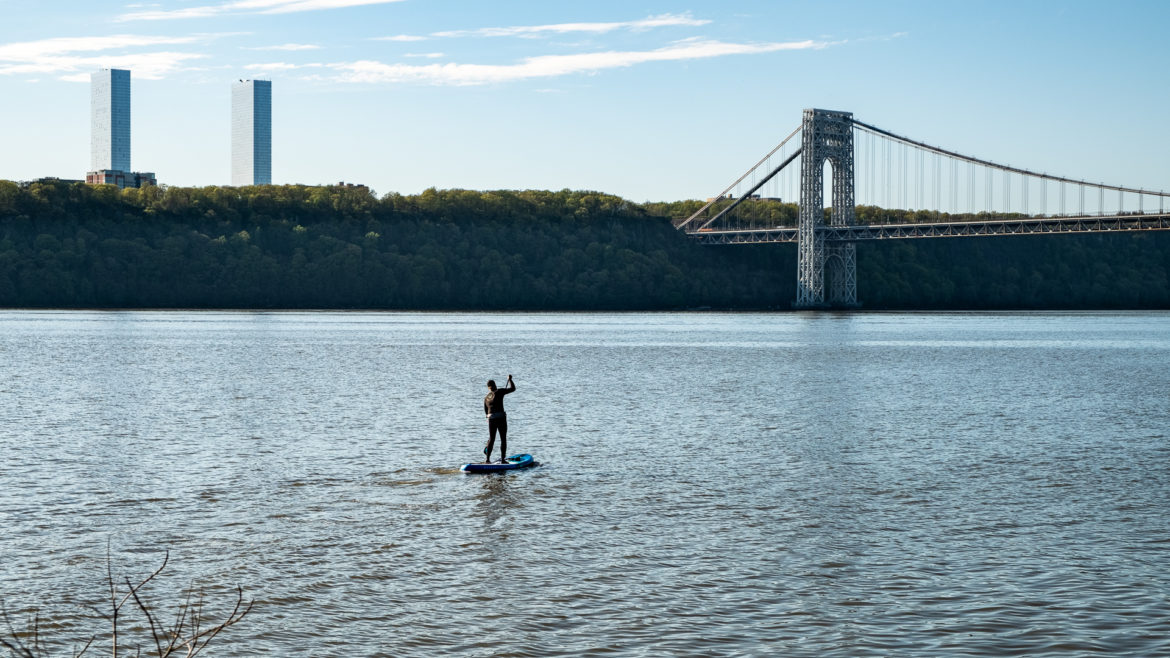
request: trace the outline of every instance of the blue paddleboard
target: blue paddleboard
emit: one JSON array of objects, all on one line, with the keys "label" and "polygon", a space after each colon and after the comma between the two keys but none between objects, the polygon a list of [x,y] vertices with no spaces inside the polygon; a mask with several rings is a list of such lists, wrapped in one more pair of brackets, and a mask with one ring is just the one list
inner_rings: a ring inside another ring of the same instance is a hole
[{"label": "blue paddleboard", "polygon": [[533,466],[535,463],[533,456],[528,454],[517,454],[508,457],[505,463],[492,463],[488,464],[478,463],[468,463],[463,465],[460,470],[464,472],[495,472],[519,469]]}]

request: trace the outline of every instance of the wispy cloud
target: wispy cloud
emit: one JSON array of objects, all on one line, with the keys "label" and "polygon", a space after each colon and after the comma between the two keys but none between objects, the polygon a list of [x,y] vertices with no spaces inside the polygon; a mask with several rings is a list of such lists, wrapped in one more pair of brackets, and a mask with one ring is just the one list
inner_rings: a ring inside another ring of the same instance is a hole
[{"label": "wispy cloud", "polygon": [[613,51],[567,55],[553,55],[528,58],[514,64],[494,65],[449,63],[424,65],[392,64],[368,60],[328,65],[338,72],[336,80],[353,83],[394,83],[413,82],[446,85],[477,85],[543,78],[550,78],[579,73],[595,73],[603,70],[628,67],[644,63],[703,59],[733,55],[761,54],[781,51],[819,49],[828,46],[827,42],[807,40],[803,41],[745,44],[706,40],[685,40],[659,49],[644,51]]},{"label": "wispy cloud", "polygon": [[60,55],[65,53],[119,49],[134,47],[193,43],[200,40],[200,36],[155,36],[133,35],[111,35],[98,37],[72,37],[52,38],[35,41],[0,44],[0,61],[26,60],[39,57]]},{"label": "wispy cloud", "polygon": [[415,58],[438,59],[444,57],[446,53],[438,52],[432,52],[430,53],[405,53],[403,57],[411,58]]},{"label": "wispy cloud", "polygon": [[284,71],[309,68],[319,68],[325,65],[320,63],[297,64],[282,62],[275,62],[273,63],[266,63],[246,65],[244,68],[247,70],[272,72],[279,71]]},{"label": "wispy cloud", "polygon": [[317,50],[321,48],[319,45],[311,44],[301,44],[289,43],[287,44],[257,47],[245,47],[244,50],[263,51],[300,51]]},{"label": "wispy cloud", "polygon": [[856,41],[889,41],[902,38],[907,37],[910,33],[903,31],[885,35],[879,35],[868,37],[857,38]]},{"label": "wispy cloud", "polygon": [[168,20],[212,17],[223,14],[250,13],[267,14],[276,14],[345,8],[399,2],[404,0],[235,0],[218,4],[189,7],[178,9],[157,9],[130,12],[116,17],[120,21],[157,20]]},{"label": "wispy cloud", "polygon": [[635,31],[643,31],[662,27],[685,26],[695,27],[709,24],[711,20],[694,18],[690,13],[682,14],[663,14],[630,21],[600,22],[576,22],[553,24],[503,27],[491,27],[462,30],[454,30],[433,32],[427,36],[415,35],[400,35],[374,38],[374,40],[395,41],[419,41],[431,38],[496,37],[510,37],[533,38],[550,35],[560,35],[576,33],[601,34],[622,30]]},{"label": "wispy cloud", "polygon": [[530,37],[551,34],[557,35],[573,33],[584,33],[601,34],[621,30],[647,30],[660,27],[681,26],[699,26],[710,24],[710,20],[696,19],[689,14],[663,14],[638,20],[614,22],[580,22],[527,26],[493,27],[465,30],[435,32],[431,36],[448,38],[467,37]]},{"label": "wispy cloud", "polygon": [[375,37],[370,40],[378,41],[407,42],[427,41],[427,37],[414,35],[395,35],[393,36]]},{"label": "wispy cloud", "polygon": [[205,42],[223,35],[205,34],[186,36],[113,35],[97,37],[72,37],[0,44],[0,75],[27,74],[55,74],[68,81],[88,81],[88,72],[100,68],[133,68],[136,78],[157,79],[183,67],[185,62],[207,56],[200,53],[166,51],[154,51],[134,53],[108,53],[144,47],[184,45]]}]

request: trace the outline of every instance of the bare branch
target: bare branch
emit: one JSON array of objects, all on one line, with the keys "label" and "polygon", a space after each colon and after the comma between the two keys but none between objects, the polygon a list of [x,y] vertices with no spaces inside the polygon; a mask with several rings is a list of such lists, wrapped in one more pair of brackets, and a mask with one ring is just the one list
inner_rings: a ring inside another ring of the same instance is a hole
[{"label": "bare branch", "polygon": [[167,656],[171,653],[179,646],[179,642],[183,634],[183,629],[189,617],[188,613],[191,603],[192,589],[187,590],[184,602],[180,605],[176,614],[176,620],[169,632],[169,639],[168,646],[166,650]]},{"label": "bare branch", "polygon": [[[251,610],[255,602],[254,598],[244,606],[242,588],[237,584],[237,600],[233,609],[225,621],[216,626],[207,629],[189,638],[190,643],[185,645],[188,649],[187,657],[193,657],[205,648],[211,640],[222,631],[243,619]],[[200,645],[199,639],[203,639]]]},{"label": "bare branch", "polygon": [[[19,658],[36,658],[37,654],[20,640],[20,635],[13,627],[5,606],[0,602],[0,615],[2,615],[8,631],[8,637],[0,636],[0,645],[9,650],[13,654]],[[35,639],[34,641],[34,650],[35,648]]]},{"label": "bare branch", "polygon": [[129,578],[126,578],[126,584],[130,591],[138,607],[146,617],[150,627],[152,637],[156,645],[156,648],[159,656],[164,656],[159,637],[159,633],[154,618],[149,609],[139,596],[137,592],[138,588],[133,587]]},{"label": "bare branch", "polygon": [[[204,628],[204,594],[201,589],[196,597],[194,588],[186,589],[184,602],[178,606],[173,626],[167,629],[156,619],[156,615],[142,595],[145,586],[161,573],[169,562],[169,550],[165,555],[161,567],[136,584],[125,576],[126,594],[120,593],[114,579],[110,544],[107,540],[107,567],[106,571],[110,610],[109,616],[93,607],[98,615],[110,623],[112,639],[112,656],[118,658],[120,652],[118,623],[122,607],[132,599],[135,606],[145,616],[158,658],[167,658],[185,651],[187,658],[195,657],[223,630],[241,621],[253,608],[255,600],[244,602],[242,586],[236,585],[237,599],[234,606],[222,623]],[[7,629],[7,634],[0,633],[0,649],[5,649],[15,658],[44,658],[48,655],[40,637],[38,614],[33,616],[28,631],[22,634],[14,629],[6,610],[0,601],[0,614]],[[92,646],[97,636],[93,635],[72,657],[79,658]],[[133,655],[138,658],[142,655],[141,646],[134,646]],[[31,638],[29,645],[23,638]]]},{"label": "bare branch", "polygon": [[112,612],[111,620],[112,650],[112,657],[117,658],[118,652],[118,638],[117,621],[118,611],[120,607],[116,601],[116,592],[112,573],[111,542],[107,537],[107,576]]},{"label": "bare branch", "polygon": [[84,646],[78,651],[74,653],[73,658],[80,658],[88,649],[96,639],[96,634],[91,636]]},{"label": "bare branch", "polygon": [[[2,601],[0,601],[0,615],[3,619],[7,632],[6,636],[0,634],[0,648],[6,649],[14,656],[18,658],[39,658],[46,655],[40,639],[39,628],[39,614],[35,613],[31,628],[32,646],[27,646],[20,640],[20,634],[13,628],[11,620]],[[98,636],[92,635],[82,648],[74,652],[73,658],[80,658],[90,647]]]},{"label": "bare branch", "polygon": [[130,586],[130,582],[127,577],[127,584],[130,590],[122,599],[120,603],[118,603],[117,608],[120,609],[134,594],[162,572],[169,560],[169,550],[166,551],[162,565],[149,576],[143,580],[136,586]]},{"label": "bare branch", "polygon": [[18,658],[36,658],[35,654],[20,641],[19,635],[12,626],[10,618],[8,617],[6,609],[0,603],[0,613],[3,617],[8,630],[7,636],[0,636],[0,644]]}]

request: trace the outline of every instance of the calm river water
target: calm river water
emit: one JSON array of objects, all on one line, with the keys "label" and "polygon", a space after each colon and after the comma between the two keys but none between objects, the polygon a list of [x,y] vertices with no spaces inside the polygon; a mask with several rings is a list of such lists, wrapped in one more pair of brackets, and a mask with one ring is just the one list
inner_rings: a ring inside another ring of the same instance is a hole
[{"label": "calm river water", "polygon": [[[107,626],[88,606],[104,605],[107,544],[115,576],[145,577],[170,551],[170,563],[145,594],[166,617],[188,586],[205,588],[210,614],[222,612],[238,583],[257,604],[251,615],[211,643],[210,655],[343,656],[768,655],[772,656],[1170,654],[1170,314],[486,314],[6,311],[0,319],[0,596],[16,626],[38,608],[43,637],[68,645]],[[532,452],[542,465],[506,475],[464,475],[456,467],[479,457],[486,433],[481,404],[485,381],[513,373],[518,389],[508,400],[511,452]]]}]

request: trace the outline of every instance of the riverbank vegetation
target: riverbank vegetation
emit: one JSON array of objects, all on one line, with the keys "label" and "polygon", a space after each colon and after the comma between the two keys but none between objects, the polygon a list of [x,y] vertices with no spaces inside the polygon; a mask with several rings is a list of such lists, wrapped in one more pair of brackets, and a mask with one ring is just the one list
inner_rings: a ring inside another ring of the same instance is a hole
[{"label": "riverbank vegetation", "polygon": [[[285,186],[117,189],[110,186],[41,182],[23,186],[0,180],[0,307],[193,308],[362,308],[448,310],[664,310],[706,307],[740,309],[787,308],[795,295],[795,248],[792,244],[712,247],[698,245],[674,229],[669,221],[699,202],[638,204],[597,192],[428,190],[414,197],[392,194],[378,197],[362,186]],[[1170,308],[1170,234],[1147,233],[890,241],[859,246],[859,296],[866,308]],[[759,210],[783,217],[795,207],[777,202]]]},{"label": "riverbank vegetation", "polygon": [[[108,548],[106,562],[108,610],[93,608],[109,623],[108,650],[112,657],[152,655],[158,658],[179,657],[192,658],[200,654],[220,633],[240,622],[253,608],[255,600],[245,601],[242,587],[235,586],[236,600],[219,623],[215,623],[205,604],[205,592],[193,586],[180,594],[172,615],[161,611],[147,596],[146,588],[165,568],[169,560],[169,551],[165,554],[161,566],[148,576],[136,582],[127,577],[115,579]],[[23,630],[19,630],[0,601],[0,648],[6,649],[12,658],[46,658],[57,655],[66,639],[60,636],[68,634],[74,624],[60,619],[46,619],[43,624],[38,612],[32,611]],[[74,658],[80,658],[95,646],[99,634],[92,634],[83,642],[75,637],[74,648],[68,652]]]}]

